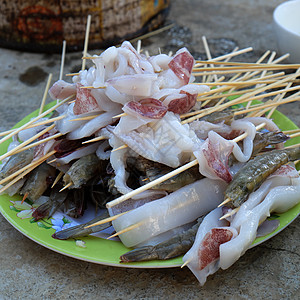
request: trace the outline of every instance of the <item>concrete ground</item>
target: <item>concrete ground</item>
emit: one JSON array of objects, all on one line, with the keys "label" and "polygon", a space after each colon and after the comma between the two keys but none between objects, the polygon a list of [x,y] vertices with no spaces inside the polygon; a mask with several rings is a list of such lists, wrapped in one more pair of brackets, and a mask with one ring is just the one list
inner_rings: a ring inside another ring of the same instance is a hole
[{"label": "concrete ground", "polygon": [[[300,219],[295,220],[288,228],[270,240],[250,250],[228,270],[218,272],[209,278],[204,287],[200,287],[196,279],[188,269],[150,269],[140,270],[104,266],[77,260],[59,254],[45,248],[28,239],[16,230],[0,215],[0,299],[216,299],[299,299],[300,247],[299,239]],[[254,51],[240,58],[241,60],[255,62],[267,49],[276,50],[275,37],[272,30],[272,13],[275,7],[283,1],[278,0],[260,1],[230,0],[226,1],[210,0],[173,0],[168,20],[176,24],[170,31],[143,41],[143,46],[152,54],[157,53],[159,47],[164,51],[175,50],[186,45],[196,58],[205,58],[201,37],[206,36],[212,52],[212,56],[222,55],[237,46],[241,48],[252,46]],[[39,107],[48,73],[52,71],[55,81],[59,76],[60,55],[36,54],[0,49],[0,63],[2,71],[0,75],[0,131],[7,130],[29,113]],[[67,53],[65,68],[66,73],[77,71],[81,64],[81,53]],[[280,109],[299,126],[300,122],[300,108],[298,103],[292,103]]]}]

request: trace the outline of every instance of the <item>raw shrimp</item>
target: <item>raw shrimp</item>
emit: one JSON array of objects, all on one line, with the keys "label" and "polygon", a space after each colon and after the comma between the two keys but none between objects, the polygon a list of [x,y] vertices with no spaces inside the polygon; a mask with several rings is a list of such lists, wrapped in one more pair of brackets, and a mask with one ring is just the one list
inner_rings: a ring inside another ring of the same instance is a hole
[{"label": "raw shrimp", "polygon": [[93,233],[103,230],[111,226],[111,222],[109,222],[92,227],[86,228],[85,227],[89,225],[109,217],[107,210],[104,212],[99,216],[86,223],[71,227],[57,232],[52,235],[53,238],[61,240],[65,240],[70,238],[74,238],[86,236]]},{"label": "raw shrimp", "polygon": [[259,187],[266,178],[280,167],[290,161],[294,161],[300,158],[300,147],[293,148],[278,150],[273,150],[264,154],[257,156],[244,165],[236,174],[231,182],[228,186],[225,192],[225,199],[230,199],[230,202],[225,205],[232,207],[238,207],[246,200],[250,193],[254,191],[258,187]]},{"label": "raw shrimp", "polygon": [[9,157],[8,161],[5,163],[0,172],[0,179],[2,179],[9,176],[27,165],[32,162],[34,154],[34,152],[33,148],[30,148],[30,149],[20,152]]},{"label": "raw shrimp", "polygon": [[149,245],[149,246],[140,247],[130,251],[124,254],[120,257],[121,262],[132,262],[153,260],[155,259],[160,260],[164,260],[172,258],[181,255],[185,254],[192,246],[199,226],[203,220],[204,216],[198,219],[196,224],[189,229],[180,234],[175,236],[168,240],[160,243],[154,246]]},{"label": "raw shrimp", "polygon": [[[268,149],[265,149],[267,146],[276,145],[284,142],[288,140],[289,136],[286,135],[282,132],[257,132],[253,141],[253,147],[252,156],[256,156],[259,153],[265,150],[272,150],[272,148]],[[235,163],[238,162],[232,154],[229,157],[228,161],[228,165],[231,166]]]},{"label": "raw shrimp", "polygon": [[285,142],[290,138],[282,132],[275,132],[269,131],[271,132],[257,132],[254,139],[253,144],[253,149],[252,156],[254,156],[259,153],[266,147],[270,145],[274,145]]},{"label": "raw shrimp", "polygon": [[[148,183],[174,170],[173,168],[166,166],[162,164],[151,161],[140,156],[136,158],[130,156],[127,160],[127,164],[131,169],[132,172],[135,168],[144,173],[145,175],[140,176],[140,184],[143,185]],[[169,192],[175,191],[184,186],[194,182],[204,177],[199,173],[198,166],[193,167],[184,171],[161,183],[151,188],[157,190],[163,190]]]},{"label": "raw shrimp", "polygon": [[96,154],[89,154],[89,155],[82,157],[74,163],[64,176],[63,179],[65,185],[70,184],[68,183],[73,183],[72,188],[79,188],[98,173],[98,172],[102,173],[106,171],[105,170],[107,163],[104,161],[99,160],[99,159]]},{"label": "raw shrimp", "polygon": [[32,215],[35,221],[37,221],[43,218],[50,218],[61,206],[66,199],[68,194],[68,190],[65,190],[61,192],[59,192],[60,188],[61,187],[55,186],[51,191],[48,201],[47,201],[41,205],[34,211]]},{"label": "raw shrimp", "polygon": [[34,201],[41,197],[48,187],[49,183],[49,178],[54,178],[56,169],[46,163],[44,163],[40,165],[30,173],[25,183],[20,192],[20,194],[27,195],[27,196],[30,200]]}]

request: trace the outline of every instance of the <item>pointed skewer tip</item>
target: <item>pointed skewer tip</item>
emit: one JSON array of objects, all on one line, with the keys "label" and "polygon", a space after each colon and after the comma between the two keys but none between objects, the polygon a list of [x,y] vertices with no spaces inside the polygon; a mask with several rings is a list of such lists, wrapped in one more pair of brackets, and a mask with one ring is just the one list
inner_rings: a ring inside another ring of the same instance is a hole
[{"label": "pointed skewer tip", "polygon": [[73,183],[71,182],[69,183],[60,190],[58,191],[61,192],[66,189],[73,185]]},{"label": "pointed skewer tip", "polygon": [[223,202],[218,205],[218,207],[220,207],[226,204],[232,200],[230,198],[226,198]]},{"label": "pointed skewer tip", "polygon": [[225,219],[233,215],[238,211],[240,207],[238,207],[234,209],[221,217],[219,220]]},{"label": "pointed skewer tip", "polygon": [[191,260],[188,260],[184,262],[181,266],[182,269],[184,267],[191,262]]}]

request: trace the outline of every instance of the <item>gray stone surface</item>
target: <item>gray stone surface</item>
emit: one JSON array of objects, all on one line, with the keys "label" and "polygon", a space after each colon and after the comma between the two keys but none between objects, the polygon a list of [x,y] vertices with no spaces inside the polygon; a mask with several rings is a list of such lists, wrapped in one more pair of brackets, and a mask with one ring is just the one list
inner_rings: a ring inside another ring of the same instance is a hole
[{"label": "gray stone surface", "polygon": [[[58,254],[39,245],[24,236],[12,227],[4,218],[0,215],[0,299],[194,299],[299,299],[299,267],[300,263],[299,240],[300,222],[299,218],[274,238],[250,250],[228,270],[218,272],[209,278],[204,287],[200,287],[197,281],[188,269],[147,269],[143,270],[109,267],[81,261]],[[159,47],[164,51],[175,50],[185,44],[196,57],[205,57],[201,39],[203,34],[207,37],[213,56],[225,53],[237,46],[241,48],[252,46],[254,51],[242,57],[244,61],[255,61],[266,49],[277,50],[272,29],[272,10],[283,1],[207,0],[199,1],[195,0],[183,1],[172,1],[172,8],[168,20],[175,22],[175,27],[169,32],[143,41],[144,48],[155,54]],[[54,79],[58,79],[60,55],[52,55],[25,53],[0,48],[0,63],[2,72],[0,74],[0,131],[6,130],[33,110],[39,107],[48,73],[53,72]],[[65,73],[79,70],[81,53],[69,53],[66,58]],[[299,103],[293,103],[280,109],[300,126]]]}]

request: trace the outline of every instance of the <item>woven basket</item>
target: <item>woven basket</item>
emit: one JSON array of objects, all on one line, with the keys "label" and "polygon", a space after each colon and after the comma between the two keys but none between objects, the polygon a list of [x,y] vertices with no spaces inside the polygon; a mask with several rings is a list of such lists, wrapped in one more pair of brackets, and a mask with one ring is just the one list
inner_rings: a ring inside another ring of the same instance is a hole
[{"label": "woven basket", "polygon": [[52,0],[28,1],[14,0],[8,1],[4,0],[0,0],[0,46],[16,49],[38,52],[61,52],[62,41],[66,39],[68,51],[75,51],[82,50],[84,42],[87,16],[90,14],[92,17],[89,39],[89,49],[103,48],[126,39],[130,39],[150,31],[160,26],[164,21],[168,13],[170,0],[89,0],[85,1],[75,0]]}]

